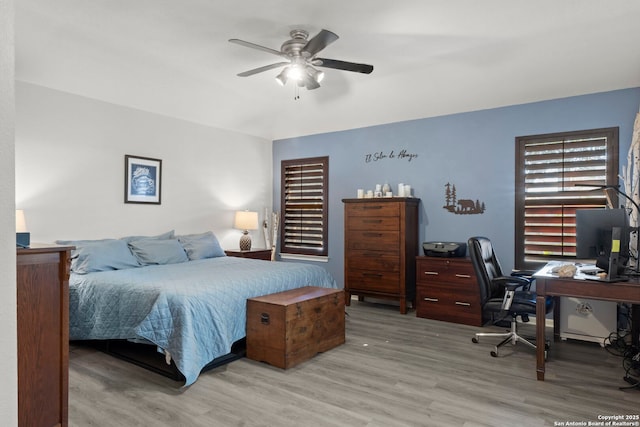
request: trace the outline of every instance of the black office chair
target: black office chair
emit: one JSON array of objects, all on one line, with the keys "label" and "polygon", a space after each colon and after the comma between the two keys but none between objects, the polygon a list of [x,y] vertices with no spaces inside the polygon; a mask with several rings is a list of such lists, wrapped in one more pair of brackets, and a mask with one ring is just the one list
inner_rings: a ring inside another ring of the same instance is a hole
[{"label": "black office chair", "polygon": [[[529,290],[534,279],[515,273],[509,276],[504,275],[489,238],[483,237],[471,237],[468,241],[469,252],[480,289],[480,294],[483,316],[490,317],[495,324],[510,316],[510,331],[503,333],[476,333],[472,341],[477,344],[480,337],[487,336],[504,338],[490,354],[494,357],[498,357],[498,348],[510,342],[514,345],[519,341],[534,349],[537,345],[517,334],[517,317],[520,316],[523,322],[529,322],[529,315],[536,315],[536,293]],[[549,313],[553,307],[553,298],[547,297],[545,301],[545,312]],[[548,345],[545,343],[545,359]],[[537,321],[545,321],[545,319],[537,319]]]}]

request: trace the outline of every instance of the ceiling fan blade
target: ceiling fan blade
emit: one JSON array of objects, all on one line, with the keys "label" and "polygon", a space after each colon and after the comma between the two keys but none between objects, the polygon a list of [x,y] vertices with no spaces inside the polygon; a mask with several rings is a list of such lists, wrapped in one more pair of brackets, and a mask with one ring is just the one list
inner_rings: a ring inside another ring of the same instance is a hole
[{"label": "ceiling fan blade", "polygon": [[302,51],[310,54],[310,56],[313,56],[322,50],[327,46],[337,40],[339,36],[332,32],[328,30],[322,29],[319,33],[307,42]]},{"label": "ceiling fan blade", "polygon": [[331,59],[321,58],[315,58],[312,63],[317,66],[348,71],[357,72],[366,74],[370,74],[374,68],[372,65],[349,62]]},{"label": "ceiling fan blade", "polygon": [[287,56],[280,51],[259,45],[253,43],[238,39],[229,39],[229,42],[237,44],[243,46],[255,49],[264,51],[265,52],[274,54],[280,56]]},{"label": "ceiling fan blade", "polygon": [[249,76],[276,68],[291,64],[288,62],[278,62],[280,63],[276,63],[261,67],[250,70],[240,73],[236,74],[241,77],[245,77]]}]

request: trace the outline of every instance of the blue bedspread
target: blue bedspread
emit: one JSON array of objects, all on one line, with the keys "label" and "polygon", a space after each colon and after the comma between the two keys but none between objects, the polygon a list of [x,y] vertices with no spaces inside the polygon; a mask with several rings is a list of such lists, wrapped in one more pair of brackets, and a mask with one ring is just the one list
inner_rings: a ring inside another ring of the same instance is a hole
[{"label": "blue bedspread", "polygon": [[82,275],[70,274],[70,340],[112,339],[146,339],[169,353],[180,371],[186,378],[185,386],[191,385],[197,378],[202,368],[215,358],[229,353],[234,342],[246,336],[246,299],[305,286],[337,287],[335,280],[324,268],[303,263],[272,262],[232,257],[220,257],[167,265],[158,265],[112,271],[96,272]]}]

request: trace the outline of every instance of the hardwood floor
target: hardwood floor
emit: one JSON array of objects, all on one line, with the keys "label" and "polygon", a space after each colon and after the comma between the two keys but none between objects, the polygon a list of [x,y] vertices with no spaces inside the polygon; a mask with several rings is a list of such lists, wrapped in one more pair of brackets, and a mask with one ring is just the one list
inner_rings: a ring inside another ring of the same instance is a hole
[{"label": "hardwood floor", "polygon": [[[619,390],[628,385],[623,379],[622,359],[609,353],[596,344],[571,341],[552,343],[547,364],[546,382],[536,381],[534,352],[521,345],[504,347],[498,359],[488,355],[497,340],[486,337],[474,345],[470,339],[480,328],[417,318],[414,310],[402,316],[396,307],[354,301],[347,309],[346,343],[286,371],[244,358],[202,374],[192,387],[183,389],[179,383],[89,348],[70,345],[69,426],[111,426],[285,426],[557,426],[569,422],[598,422],[600,416],[640,414],[640,390]],[[520,330],[531,336],[535,334],[533,325],[527,324]]]}]

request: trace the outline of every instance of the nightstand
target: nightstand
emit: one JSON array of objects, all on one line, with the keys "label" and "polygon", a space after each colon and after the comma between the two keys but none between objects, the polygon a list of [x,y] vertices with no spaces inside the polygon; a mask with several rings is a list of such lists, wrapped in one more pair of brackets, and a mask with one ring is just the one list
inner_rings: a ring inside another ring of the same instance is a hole
[{"label": "nightstand", "polygon": [[256,259],[270,261],[271,259],[271,249],[260,249],[242,250],[236,249],[238,250],[225,250],[226,256],[232,256],[236,257]]}]

